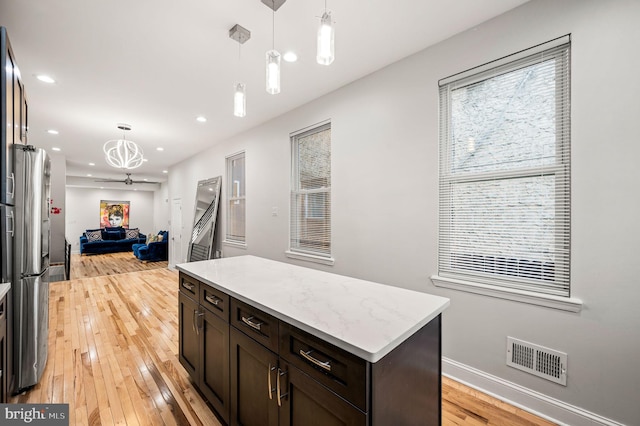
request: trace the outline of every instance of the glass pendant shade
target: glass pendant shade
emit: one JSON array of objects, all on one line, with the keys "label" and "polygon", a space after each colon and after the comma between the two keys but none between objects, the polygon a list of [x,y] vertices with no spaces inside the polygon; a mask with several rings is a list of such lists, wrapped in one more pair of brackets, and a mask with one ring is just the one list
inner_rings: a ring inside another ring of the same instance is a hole
[{"label": "glass pendant shade", "polygon": [[239,117],[246,117],[246,99],[245,84],[241,83],[237,83],[234,87],[234,116]]},{"label": "glass pendant shade", "polygon": [[280,93],[280,71],[281,57],[280,53],[275,50],[271,50],[266,52],[266,91],[270,94],[276,94]]},{"label": "glass pendant shade", "polygon": [[333,25],[330,12],[325,12],[322,16],[317,38],[317,62],[322,65],[330,65],[334,60],[335,55],[334,44],[335,31]]},{"label": "glass pendant shade", "polygon": [[123,139],[111,140],[105,143],[103,149],[105,153],[107,163],[113,167],[124,169],[133,169],[142,165],[143,161],[143,151],[138,145],[131,141]]}]

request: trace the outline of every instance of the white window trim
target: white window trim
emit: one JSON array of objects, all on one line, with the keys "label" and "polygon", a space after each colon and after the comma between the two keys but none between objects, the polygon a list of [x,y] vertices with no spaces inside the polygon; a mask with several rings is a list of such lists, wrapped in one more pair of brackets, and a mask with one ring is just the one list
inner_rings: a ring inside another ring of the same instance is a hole
[{"label": "white window trim", "polygon": [[[434,275],[429,278],[436,287],[456,290],[481,295],[520,302],[540,306],[576,313],[581,311],[583,303],[581,299],[569,296],[549,294],[492,284],[489,280],[484,283],[482,278],[474,277],[469,281],[455,277],[451,277],[439,275]],[[570,42],[570,34],[508,56],[454,75],[438,81],[440,86],[451,84],[455,87],[455,82],[465,79],[464,84],[469,84],[468,77],[482,73],[487,70],[512,63],[530,55],[536,50],[544,51]],[[554,174],[562,174],[562,167],[551,166],[543,169]],[[571,291],[571,284],[568,290]]]},{"label": "white window trim", "polygon": [[285,253],[286,257],[294,259],[312,262],[331,266],[335,264],[335,259],[332,257],[327,257],[314,254],[309,254],[298,251],[292,252],[294,251],[288,250]]},{"label": "white window trim", "polygon": [[[291,234],[289,236],[289,248],[284,252],[286,257],[293,259],[307,261],[315,263],[333,266],[335,261],[331,253],[324,255],[320,253],[308,253],[302,250],[294,250],[291,246]],[[328,126],[332,128],[332,124],[331,119],[327,119],[290,133],[289,135],[290,141],[293,141],[295,137],[313,130],[318,129],[324,126]],[[312,191],[295,191],[299,193],[308,192],[322,192],[331,195],[331,187],[327,188],[323,188]],[[296,178],[293,167],[292,166],[291,177],[293,183]],[[289,232],[291,233],[291,215],[289,218]],[[290,142],[290,148],[292,149],[294,143]],[[291,205],[289,205],[289,212],[291,212]],[[295,190],[290,189],[290,194]],[[290,196],[288,200],[292,200]]]},{"label": "white window trim", "polygon": [[224,240],[222,243],[225,245],[239,248],[246,249],[247,249],[247,245],[246,242],[242,242],[231,240]]},{"label": "white window trim", "polygon": [[557,296],[498,286],[494,285],[468,281],[452,278],[434,275],[429,278],[436,287],[463,291],[469,293],[509,300],[576,313],[581,311],[583,304],[582,300],[574,297]]},{"label": "white window trim", "polygon": [[[245,200],[245,209],[246,207],[246,195],[238,197],[231,197],[231,195],[227,193],[229,188],[225,187],[226,198],[227,198],[225,205],[225,238],[222,242],[224,245],[247,249],[246,236],[246,216],[244,225],[245,229],[245,241],[236,240],[228,238],[228,220],[229,222],[228,213],[228,202],[235,200]],[[229,160],[231,160],[242,156],[245,160],[245,174],[244,178],[246,182],[246,151],[243,150],[225,157],[226,177],[229,182],[231,181],[230,176],[231,169],[229,167]]]}]

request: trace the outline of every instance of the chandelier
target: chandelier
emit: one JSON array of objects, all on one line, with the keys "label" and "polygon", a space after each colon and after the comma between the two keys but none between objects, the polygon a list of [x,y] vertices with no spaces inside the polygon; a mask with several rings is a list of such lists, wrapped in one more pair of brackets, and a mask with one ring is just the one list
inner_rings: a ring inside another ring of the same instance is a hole
[{"label": "chandelier", "polygon": [[120,123],[116,126],[123,131],[123,139],[111,140],[105,143],[103,149],[105,153],[105,158],[108,164],[115,168],[126,169],[133,169],[142,165],[143,161],[143,151],[136,143],[125,139],[125,132],[131,130],[131,125]]}]

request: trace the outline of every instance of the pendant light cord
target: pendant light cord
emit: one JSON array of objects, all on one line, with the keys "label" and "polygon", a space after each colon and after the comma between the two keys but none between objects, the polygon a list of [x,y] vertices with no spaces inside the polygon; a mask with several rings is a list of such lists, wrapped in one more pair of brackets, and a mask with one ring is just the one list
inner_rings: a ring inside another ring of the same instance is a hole
[{"label": "pendant light cord", "polygon": [[272,50],[275,50],[275,11],[276,10],[272,9]]}]

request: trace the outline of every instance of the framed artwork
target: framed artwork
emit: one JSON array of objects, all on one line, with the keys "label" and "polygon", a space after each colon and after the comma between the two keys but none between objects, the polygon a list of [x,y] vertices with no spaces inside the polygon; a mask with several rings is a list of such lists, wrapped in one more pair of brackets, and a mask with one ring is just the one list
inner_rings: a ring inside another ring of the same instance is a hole
[{"label": "framed artwork", "polygon": [[101,200],[100,203],[100,228],[111,227],[122,227],[128,230],[129,226],[129,213],[130,201],[123,201]]}]

